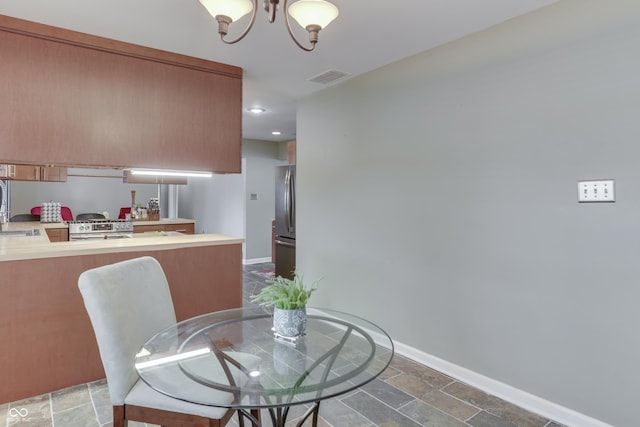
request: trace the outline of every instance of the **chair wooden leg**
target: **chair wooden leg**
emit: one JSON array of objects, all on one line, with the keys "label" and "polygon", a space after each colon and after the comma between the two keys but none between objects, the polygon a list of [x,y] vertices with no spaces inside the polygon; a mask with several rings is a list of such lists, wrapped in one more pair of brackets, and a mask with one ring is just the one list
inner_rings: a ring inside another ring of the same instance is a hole
[{"label": "chair wooden leg", "polygon": [[125,418],[125,410],[124,406],[113,406],[113,427],[126,427],[128,426],[128,422]]},{"label": "chair wooden leg", "polygon": [[180,413],[151,408],[132,405],[127,405],[123,406],[113,406],[113,427],[128,427],[128,420],[157,425],[161,427],[220,427],[225,426],[237,411],[232,410],[228,410],[221,419],[213,419],[191,414]]}]

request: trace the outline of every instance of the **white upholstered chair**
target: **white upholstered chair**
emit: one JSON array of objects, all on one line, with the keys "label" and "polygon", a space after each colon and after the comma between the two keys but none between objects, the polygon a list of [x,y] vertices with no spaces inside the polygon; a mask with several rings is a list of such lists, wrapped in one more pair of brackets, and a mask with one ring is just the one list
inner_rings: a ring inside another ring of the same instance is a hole
[{"label": "white upholstered chair", "polygon": [[[158,261],[151,257],[142,257],[84,271],[79,277],[78,284],[94,330],[106,376],[113,410],[113,427],[126,427],[129,420],[166,426],[221,427],[229,421],[235,412],[229,409],[212,407],[185,402],[157,392],[140,380],[134,366],[134,359],[137,352],[147,339],[157,332],[176,323],[174,308],[166,277]],[[252,411],[253,415],[259,417],[259,411]],[[244,419],[240,415],[240,425],[244,425]]]}]

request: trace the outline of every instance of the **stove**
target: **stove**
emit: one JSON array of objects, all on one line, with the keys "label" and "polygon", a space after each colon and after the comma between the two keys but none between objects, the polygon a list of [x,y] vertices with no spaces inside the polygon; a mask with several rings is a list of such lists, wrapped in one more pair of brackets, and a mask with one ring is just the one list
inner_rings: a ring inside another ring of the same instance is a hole
[{"label": "stove", "polygon": [[133,222],[125,220],[109,220],[103,219],[101,220],[75,221],[68,221],[69,240],[105,239],[122,238],[129,238],[133,236]]}]

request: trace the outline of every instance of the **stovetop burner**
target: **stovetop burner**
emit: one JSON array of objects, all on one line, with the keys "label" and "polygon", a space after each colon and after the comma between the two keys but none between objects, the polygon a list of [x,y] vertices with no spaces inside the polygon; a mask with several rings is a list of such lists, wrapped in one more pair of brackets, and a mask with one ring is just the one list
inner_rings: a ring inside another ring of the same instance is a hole
[{"label": "stovetop burner", "polygon": [[80,220],[66,221],[67,224],[74,224],[99,223],[130,223],[132,222],[125,219],[88,219],[86,220]]}]

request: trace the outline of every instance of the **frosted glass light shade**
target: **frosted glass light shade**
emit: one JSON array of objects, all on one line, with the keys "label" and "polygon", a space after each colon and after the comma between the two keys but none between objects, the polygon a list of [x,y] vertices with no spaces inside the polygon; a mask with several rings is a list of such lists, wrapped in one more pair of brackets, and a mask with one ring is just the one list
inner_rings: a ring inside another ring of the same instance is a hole
[{"label": "frosted glass light shade", "polygon": [[328,1],[322,0],[299,0],[289,6],[288,11],[291,16],[304,28],[306,28],[310,25],[317,25],[321,28],[325,28],[330,23],[337,17],[339,12],[337,7]]},{"label": "frosted glass light shade", "polygon": [[250,0],[199,0],[201,4],[205,7],[212,16],[215,17],[219,15],[228,16],[233,22],[238,20],[251,11],[253,7],[253,2]]}]

